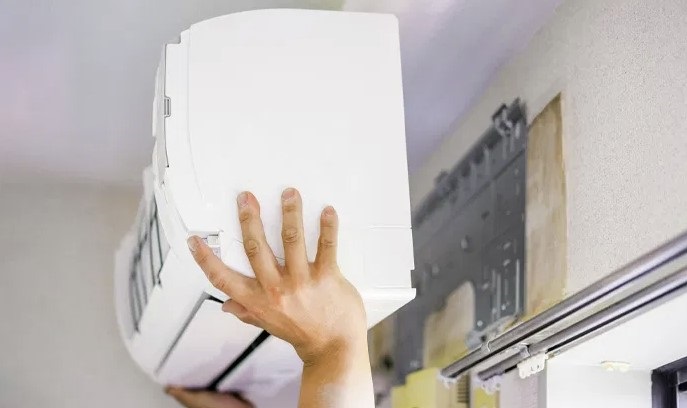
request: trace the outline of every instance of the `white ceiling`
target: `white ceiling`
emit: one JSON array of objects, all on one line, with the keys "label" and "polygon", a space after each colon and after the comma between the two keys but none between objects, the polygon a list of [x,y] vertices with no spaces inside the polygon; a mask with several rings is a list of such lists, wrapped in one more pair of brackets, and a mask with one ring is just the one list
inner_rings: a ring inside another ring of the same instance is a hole
[{"label": "white ceiling", "polygon": [[0,177],[21,179],[34,178],[126,184],[139,183],[141,169],[149,162],[152,141],[150,137],[151,105],[154,75],[161,45],[194,22],[218,15],[248,9],[274,7],[299,7],[391,12],[400,17],[409,158],[411,170],[417,167],[438,144],[454,122],[464,114],[500,65],[530,38],[551,14],[560,0],[432,0],[348,0],[299,1],[295,0],[62,0],[3,0],[0,4],[0,161]]}]

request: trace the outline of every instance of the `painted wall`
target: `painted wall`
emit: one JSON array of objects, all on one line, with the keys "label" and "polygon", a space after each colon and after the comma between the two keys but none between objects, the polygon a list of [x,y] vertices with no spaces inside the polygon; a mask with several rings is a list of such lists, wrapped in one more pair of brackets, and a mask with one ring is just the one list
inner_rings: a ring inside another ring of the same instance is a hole
[{"label": "painted wall", "polygon": [[161,408],[178,406],[142,373],[128,356],[117,330],[113,305],[112,268],[114,248],[134,217],[139,197],[137,190],[107,188],[95,186],[22,184],[0,184],[0,407],[42,408],[47,407]]},{"label": "painted wall", "polygon": [[680,0],[658,0],[650,2],[639,0],[569,0],[559,7],[553,17],[523,50],[499,71],[489,88],[430,158],[411,178],[412,201],[415,205],[431,190],[434,178],[440,170],[451,167],[485,130],[496,107],[519,96],[528,103],[531,119],[558,93],[562,92],[564,155],[567,188],[568,272],[566,291],[570,295],[687,228],[687,85],[687,2]]}]

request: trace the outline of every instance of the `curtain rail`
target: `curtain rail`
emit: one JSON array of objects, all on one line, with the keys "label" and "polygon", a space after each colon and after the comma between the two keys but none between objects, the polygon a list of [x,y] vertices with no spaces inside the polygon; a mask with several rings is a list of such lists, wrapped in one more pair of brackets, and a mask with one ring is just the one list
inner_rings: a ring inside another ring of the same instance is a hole
[{"label": "curtain rail", "polygon": [[509,330],[487,342],[479,349],[471,352],[443,369],[441,373],[444,377],[454,378],[465,373],[476,366],[499,353],[518,345],[529,337],[546,329],[603,298],[631,285],[639,279],[646,276],[659,267],[668,263],[678,257],[687,253],[687,231],[675,238],[624,266],[593,284],[571,296],[529,320]]}]

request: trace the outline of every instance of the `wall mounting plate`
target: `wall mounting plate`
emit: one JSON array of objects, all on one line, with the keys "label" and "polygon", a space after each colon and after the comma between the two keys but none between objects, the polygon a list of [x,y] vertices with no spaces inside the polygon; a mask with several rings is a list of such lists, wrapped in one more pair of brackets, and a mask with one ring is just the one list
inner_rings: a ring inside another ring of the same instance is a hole
[{"label": "wall mounting plate", "polygon": [[436,186],[414,213],[413,221],[416,268],[412,273],[413,285],[417,290],[417,297],[398,312],[396,321],[395,364],[397,382],[402,383],[407,374],[422,367],[424,322],[430,314],[442,308],[448,295],[467,281],[472,285],[475,293],[475,318],[472,331],[465,341],[470,349],[476,348],[520,315],[523,309],[525,285],[525,214],[527,123],[524,104],[516,99],[510,106],[502,105],[492,117],[493,123],[464,158],[448,171],[441,172],[436,179]]}]

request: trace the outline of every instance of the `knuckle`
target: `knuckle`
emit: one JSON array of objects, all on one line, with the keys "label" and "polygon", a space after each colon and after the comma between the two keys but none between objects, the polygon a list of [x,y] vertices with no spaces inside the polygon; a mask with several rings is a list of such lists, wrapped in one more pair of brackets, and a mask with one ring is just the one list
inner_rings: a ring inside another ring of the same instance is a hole
[{"label": "knuckle", "polygon": [[297,228],[293,227],[287,227],[282,230],[282,238],[283,242],[288,244],[293,243],[294,243],[299,239],[300,235],[299,231]]},{"label": "knuckle", "polygon": [[266,294],[265,298],[266,298],[269,304],[272,309],[278,309],[282,306],[283,300],[284,292],[281,287],[275,285],[271,285],[264,288],[265,294]]},{"label": "knuckle", "polygon": [[230,291],[229,282],[228,280],[222,277],[221,277],[214,286],[219,290],[224,293],[228,293]]},{"label": "knuckle", "polygon": [[226,282],[222,274],[215,270],[210,270],[207,275],[210,282],[214,287],[222,291],[227,288],[226,287]]},{"label": "knuckle", "polygon": [[292,213],[297,211],[299,207],[297,202],[289,202],[283,204],[283,211],[286,213]]},{"label": "knuckle", "polygon": [[255,257],[259,254],[260,250],[260,247],[257,241],[253,239],[249,239],[244,242],[244,249],[246,254],[249,259],[251,259]]},{"label": "knuckle", "polygon": [[210,255],[209,255],[208,251],[200,251],[195,255],[195,259],[198,265],[202,267],[206,266],[208,263]]},{"label": "knuckle", "polygon": [[321,220],[322,226],[329,228],[332,228],[336,226],[337,222],[337,220],[333,217],[326,217]]},{"label": "knuckle", "polygon": [[336,246],[336,242],[333,238],[329,237],[320,237],[319,242],[319,247],[324,249],[328,249]]},{"label": "knuckle", "polygon": [[243,224],[251,220],[252,216],[250,209],[246,208],[247,209],[242,209],[239,213],[239,220],[241,224]]}]

